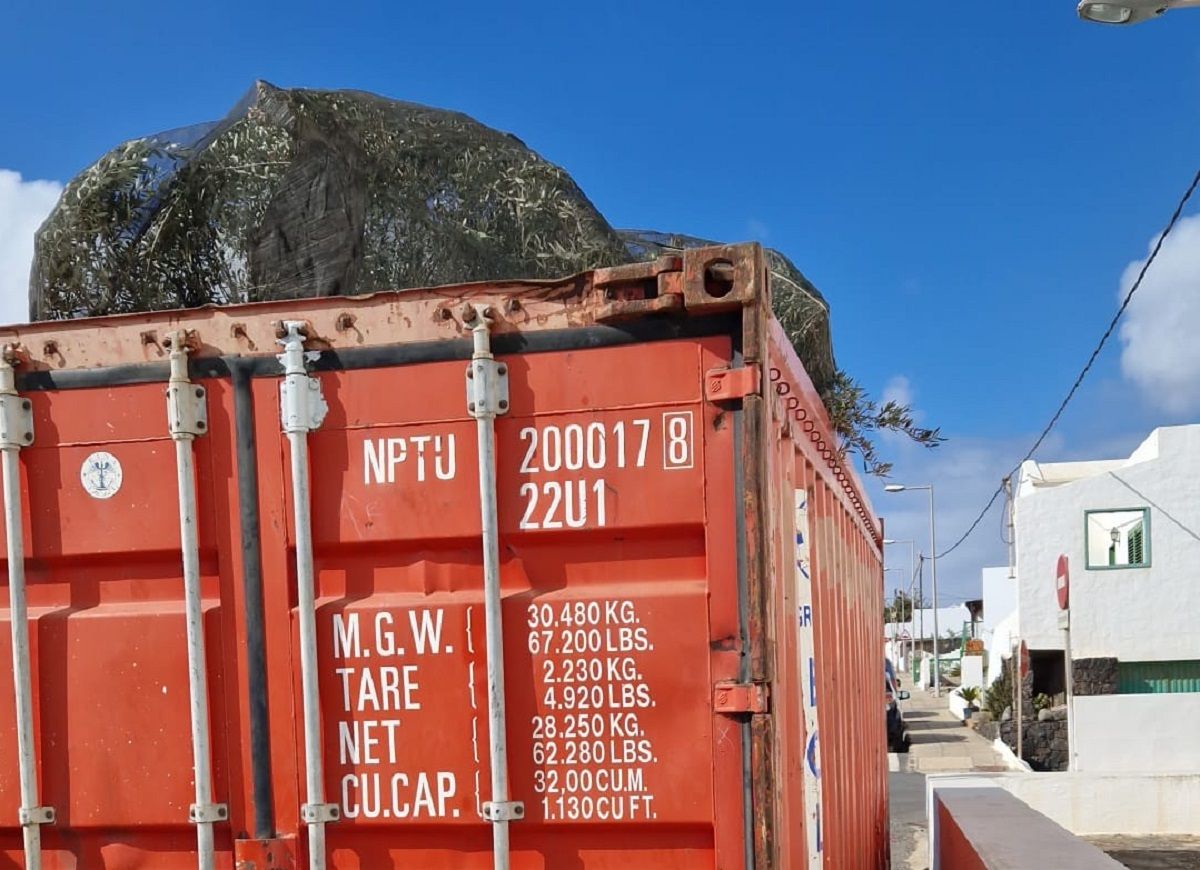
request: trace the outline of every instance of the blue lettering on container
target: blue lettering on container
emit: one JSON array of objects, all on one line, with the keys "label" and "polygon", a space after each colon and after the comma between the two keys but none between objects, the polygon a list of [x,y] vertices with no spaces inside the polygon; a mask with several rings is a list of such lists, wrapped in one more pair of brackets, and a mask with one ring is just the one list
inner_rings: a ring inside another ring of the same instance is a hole
[{"label": "blue lettering on container", "polygon": [[810,656],[808,661],[809,671],[810,706],[817,707],[817,699],[815,675],[815,658]]}]

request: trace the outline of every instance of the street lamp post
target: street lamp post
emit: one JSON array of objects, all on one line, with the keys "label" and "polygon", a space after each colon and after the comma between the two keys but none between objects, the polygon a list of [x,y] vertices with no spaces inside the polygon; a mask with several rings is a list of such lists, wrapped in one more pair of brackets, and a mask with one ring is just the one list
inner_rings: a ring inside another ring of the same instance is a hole
[{"label": "street lamp post", "polygon": [[890,484],[884,487],[887,493],[895,493],[907,491],[924,490],[929,492],[930,554],[932,593],[933,627],[934,681],[935,696],[940,697],[941,693],[940,681],[941,677],[940,669],[937,572],[937,559],[934,490],[933,485],[908,486],[897,484]]},{"label": "street lamp post", "polygon": [[[883,545],[899,545],[904,544],[909,547],[911,572],[910,577],[909,592],[913,610],[912,622],[912,637],[910,637],[910,660],[915,652],[915,637],[917,629],[915,610],[920,604],[922,592],[918,591],[916,600],[912,601],[912,586],[918,582],[917,577],[915,542],[911,539],[906,540],[884,539]],[[923,632],[923,612],[921,618],[921,628]]]},{"label": "street lamp post", "polygon": [[[890,640],[894,643],[901,642],[901,650],[903,649],[903,645],[899,638],[900,623],[899,614],[893,612],[893,619],[892,621],[895,625],[895,630]],[[897,571],[903,573],[905,569],[896,567],[884,568],[885,584],[886,590],[886,573]],[[902,593],[901,587],[895,587],[895,593]],[[885,611],[888,606],[885,591]],[[894,594],[893,601],[897,597]]]},{"label": "street lamp post", "polygon": [[[910,623],[909,660],[910,668],[915,664],[915,644],[917,637],[916,617],[910,614]],[[918,576],[914,576],[910,582],[909,591],[911,600],[915,592],[917,598],[915,600],[920,601],[920,593],[917,588],[920,581]],[[923,608],[922,610],[921,624],[923,625]]]},{"label": "street lamp post", "polygon": [[[904,572],[905,569],[898,567],[892,567],[888,568],[884,568],[884,573],[899,571],[900,572]],[[902,587],[894,587],[894,592],[898,593],[902,592]],[[885,607],[886,605],[886,597],[885,598]]]},{"label": "street lamp post", "polygon": [[[910,556],[910,585],[917,576],[916,554],[914,541],[910,539],[906,540],[884,539],[883,545],[908,545]],[[918,603],[921,597],[918,594]]]}]

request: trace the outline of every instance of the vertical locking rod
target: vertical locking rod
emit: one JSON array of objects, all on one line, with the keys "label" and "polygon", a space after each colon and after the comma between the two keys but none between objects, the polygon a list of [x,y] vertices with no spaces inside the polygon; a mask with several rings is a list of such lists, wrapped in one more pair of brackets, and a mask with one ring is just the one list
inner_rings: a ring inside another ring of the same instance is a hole
[{"label": "vertical locking rod", "polygon": [[314,578],[311,530],[311,492],[308,455],[308,433],[320,426],[327,411],[318,380],[307,375],[303,322],[289,321],[284,323],[283,352],[278,358],[284,367],[284,380],[281,386],[281,421],[289,442],[295,531],[297,602],[300,648],[306,784],[306,802],[301,808],[301,818],[308,826],[310,870],[326,870],[325,823],[338,820],[337,805],[325,803],[321,739]]},{"label": "vertical locking rod", "polygon": [[509,410],[507,366],[494,360],[490,347],[490,310],[483,306],[472,306],[465,321],[472,325],[474,352],[466,374],[468,410],[477,422],[486,640],[491,780],[491,800],[483,804],[483,815],[493,826],[493,870],[510,870],[509,822],[524,817],[524,804],[510,800],[507,762],[506,705],[504,670],[496,482],[495,418]]},{"label": "vertical locking rod", "polygon": [[16,393],[13,349],[6,345],[0,357],[0,442],[7,541],[7,556],[15,699],[20,799],[19,822],[22,827],[26,870],[42,870],[40,826],[54,822],[54,809],[39,806],[37,772],[34,741],[29,639],[26,594],[23,519],[21,500],[19,450],[33,442],[31,404]]},{"label": "vertical locking rod", "polygon": [[170,376],[166,393],[169,431],[176,448],[177,482],[184,591],[195,802],[189,809],[189,820],[196,825],[199,870],[212,870],[215,866],[214,823],[227,817],[226,805],[213,803],[208,700],[208,685],[199,559],[196,486],[193,440],[207,431],[206,391],[189,381],[187,335],[179,330],[170,337]]}]

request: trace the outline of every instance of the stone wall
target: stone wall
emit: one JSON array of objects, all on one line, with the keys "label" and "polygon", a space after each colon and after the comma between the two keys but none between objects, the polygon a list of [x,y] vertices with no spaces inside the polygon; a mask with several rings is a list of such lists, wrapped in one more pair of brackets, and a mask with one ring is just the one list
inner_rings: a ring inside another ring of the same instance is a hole
[{"label": "stone wall", "polygon": [[[1022,734],[1023,759],[1036,771],[1063,771],[1068,769],[1068,736],[1065,706],[1039,712],[1034,707],[1032,697],[1032,674],[1022,680],[1022,698],[1024,726]],[[1000,738],[1016,753],[1016,732],[1015,711],[1010,705],[1001,721],[980,723],[977,729],[980,734],[989,739]]]},{"label": "stone wall", "polygon": [[986,739],[990,741],[996,740],[1000,735],[999,724],[989,718],[982,718],[975,726],[975,730]]},{"label": "stone wall", "polygon": [[1118,659],[1109,657],[1098,658],[1072,659],[1072,678],[1074,694],[1078,696],[1111,695],[1117,693],[1118,685]]},{"label": "stone wall", "polygon": [[[1043,711],[1044,718],[1027,719],[1023,731],[1023,759],[1036,771],[1064,771],[1068,769],[1068,736],[1065,707]],[[1000,723],[999,731],[1006,744],[1015,749],[1016,739],[1015,722],[1011,720]]]}]

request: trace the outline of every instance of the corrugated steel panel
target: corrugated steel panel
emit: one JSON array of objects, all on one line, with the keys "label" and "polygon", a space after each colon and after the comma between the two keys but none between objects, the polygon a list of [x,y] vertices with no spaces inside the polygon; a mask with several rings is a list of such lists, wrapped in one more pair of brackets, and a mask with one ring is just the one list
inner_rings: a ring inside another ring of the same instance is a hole
[{"label": "corrugated steel panel", "polygon": [[1176,661],[1144,662],[1118,662],[1118,693],[1123,694],[1168,693],[1191,693],[1200,692],[1200,660],[1180,660]]},{"label": "corrugated steel panel", "polygon": [[[491,795],[478,450],[463,379],[471,351],[463,303],[490,306],[495,357],[506,370],[509,403],[494,424],[510,792],[525,810],[511,825],[512,868],[886,867],[887,856],[886,749],[881,705],[861,702],[865,686],[875,698],[882,665],[881,533],[814,390],[771,311],[761,248],[735,245],[556,281],[503,283],[49,324],[0,331],[0,343],[18,343],[19,392],[30,401],[38,440],[21,454],[40,799],[59,819],[43,829],[46,867],[196,867],[187,649],[184,641],[176,462],[163,395],[168,331],[189,330],[190,377],[207,391],[206,430],[194,440],[200,591],[207,659],[214,801],[228,808],[214,824],[218,867],[231,868],[235,857],[308,867],[298,555],[305,549],[305,510],[294,511],[293,484],[309,477],[323,790],[341,818],[326,825],[330,868],[491,868],[493,826],[480,815]],[[304,322],[310,380],[296,382],[324,396],[329,412],[305,438],[310,461],[296,464],[280,423],[281,367],[274,354],[282,320]],[[13,705],[0,706],[0,854],[22,867]],[[11,661],[0,659],[0,694],[13,694]]]}]

